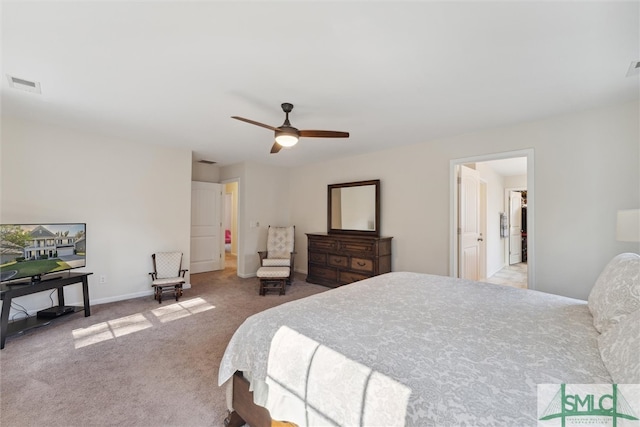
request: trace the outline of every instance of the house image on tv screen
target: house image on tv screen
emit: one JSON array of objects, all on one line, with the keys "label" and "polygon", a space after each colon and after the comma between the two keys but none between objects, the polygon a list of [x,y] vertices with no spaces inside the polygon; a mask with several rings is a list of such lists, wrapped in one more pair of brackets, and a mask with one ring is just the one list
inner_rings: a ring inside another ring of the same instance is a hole
[{"label": "house image on tv screen", "polygon": [[86,266],[86,224],[41,224],[39,225],[4,225],[0,226],[1,243],[0,248],[0,281],[11,280],[37,276]]},{"label": "house image on tv screen", "polygon": [[70,256],[75,254],[75,236],[54,234],[43,226],[38,226],[30,233],[32,238],[31,245],[24,248],[24,257],[27,259],[39,259],[44,257],[49,258]]}]

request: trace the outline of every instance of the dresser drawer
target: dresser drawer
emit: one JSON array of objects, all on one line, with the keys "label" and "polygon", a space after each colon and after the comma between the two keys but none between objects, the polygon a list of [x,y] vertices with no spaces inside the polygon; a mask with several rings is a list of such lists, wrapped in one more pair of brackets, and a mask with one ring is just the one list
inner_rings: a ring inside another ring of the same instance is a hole
[{"label": "dresser drawer", "polygon": [[329,251],[335,251],[337,248],[337,244],[335,240],[331,239],[319,239],[309,238],[308,245],[310,250]]},{"label": "dresser drawer", "polygon": [[348,259],[346,256],[342,256],[329,254],[328,257],[328,265],[338,267],[347,267],[348,265]]},{"label": "dresser drawer", "polygon": [[308,261],[312,263],[326,265],[327,258],[327,254],[325,253],[309,252],[308,255]]},{"label": "dresser drawer", "polygon": [[340,244],[340,250],[343,252],[348,252],[356,254],[368,253],[372,253],[374,249],[375,242],[363,241],[356,240],[354,241],[342,241]]},{"label": "dresser drawer", "polygon": [[354,270],[358,270],[362,271],[373,272],[374,268],[374,265],[373,260],[369,259],[353,257],[351,259],[350,268]]},{"label": "dresser drawer", "polygon": [[340,271],[339,274],[339,282],[343,284],[347,284],[351,283],[371,277],[371,276],[366,275],[364,274],[360,274],[348,271]]},{"label": "dresser drawer", "polygon": [[308,270],[309,268],[308,275],[318,278],[321,278],[333,281],[337,281],[337,270],[328,268],[321,267],[314,265],[309,265]]}]

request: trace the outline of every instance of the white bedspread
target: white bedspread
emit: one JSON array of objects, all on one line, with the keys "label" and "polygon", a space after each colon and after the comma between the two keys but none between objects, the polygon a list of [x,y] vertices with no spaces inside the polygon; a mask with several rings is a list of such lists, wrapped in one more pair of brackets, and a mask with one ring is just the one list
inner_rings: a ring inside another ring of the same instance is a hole
[{"label": "white bedspread", "polygon": [[223,357],[219,372],[219,385],[225,383],[236,370],[243,371],[256,389],[256,400],[266,406],[274,419],[287,419],[301,425],[397,425],[418,426],[441,425],[535,425],[537,417],[536,385],[540,383],[610,383],[611,379],[601,360],[597,345],[598,334],[585,301],[531,291],[417,273],[389,273],[266,310],[247,319],[234,334]]}]

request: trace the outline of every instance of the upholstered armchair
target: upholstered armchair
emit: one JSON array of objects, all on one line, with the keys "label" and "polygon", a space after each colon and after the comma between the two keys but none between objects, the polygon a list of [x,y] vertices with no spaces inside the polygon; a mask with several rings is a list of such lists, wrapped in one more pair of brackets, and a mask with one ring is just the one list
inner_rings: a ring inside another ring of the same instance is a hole
[{"label": "upholstered armchair", "polygon": [[267,250],[258,252],[260,259],[260,267],[290,267],[290,274],[287,283],[290,285],[293,277],[295,255],[294,244],[295,226],[279,227],[275,227],[269,226],[267,237]]}]

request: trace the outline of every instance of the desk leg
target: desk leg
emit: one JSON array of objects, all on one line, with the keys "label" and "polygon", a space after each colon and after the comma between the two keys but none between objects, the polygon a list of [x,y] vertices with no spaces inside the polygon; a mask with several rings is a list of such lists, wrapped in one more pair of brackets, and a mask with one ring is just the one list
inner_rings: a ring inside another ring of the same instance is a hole
[{"label": "desk leg", "polygon": [[84,304],[84,315],[85,317],[89,317],[91,313],[90,312],[89,294],[88,285],[88,279],[86,275],[82,279],[83,294]]},{"label": "desk leg", "polygon": [[62,285],[60,288],[59,286],[57,290],[58,300],[58,306],[60,307],[64,307],[65,305],[64,291]]},{"label": "desk leg", "polygon": [[0,321],[0,349],[4,349],[7,334],[9,314],[10,312],[12,296],[6,296],[3,300],[2,307],[2,311]]}]

